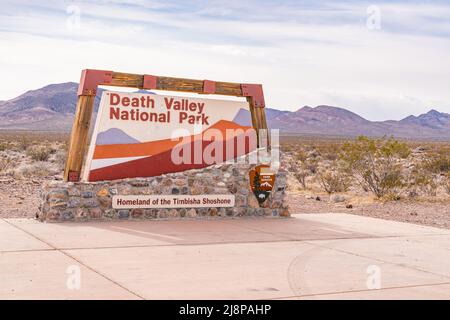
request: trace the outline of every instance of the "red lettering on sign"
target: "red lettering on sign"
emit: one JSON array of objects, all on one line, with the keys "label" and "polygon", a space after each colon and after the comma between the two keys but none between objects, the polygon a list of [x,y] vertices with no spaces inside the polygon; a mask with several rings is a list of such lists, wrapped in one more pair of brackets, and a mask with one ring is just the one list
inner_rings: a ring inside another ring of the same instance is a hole
[{"label": "red lettering on sign", "polygon": [[118,94],[112,93],[110,95],[110,105],[113,105],[114,106],[119,104],[120,102],[120,96]]},{"label": "red lettering on sign", "polygon": [[111,106],[110,111],[110,119],[111,119],[115,118],[113,119],[119,120],[120,118],[120,109],[118,108],[112,108]]}]

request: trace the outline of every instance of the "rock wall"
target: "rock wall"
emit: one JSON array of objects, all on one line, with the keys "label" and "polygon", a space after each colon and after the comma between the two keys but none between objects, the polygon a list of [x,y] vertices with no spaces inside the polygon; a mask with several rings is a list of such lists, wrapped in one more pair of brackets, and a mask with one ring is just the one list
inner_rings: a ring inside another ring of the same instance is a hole
[{"label": "rock wall", "polygon": [[[250,187],[249,172],[253,167],[251,164],[218,164],[207,168],[163,175],[155,177],[127,179],[89,183],[77,183],[57,181],[46,182],[42,189],[41,202],[37,218],[41,221],[53,222],[72,221],[150,219],[169,219],[227,217],[259,216],[276,217],[289,217],[289,213],[285,197],[287,171],[279,170],[276,176],[274,189],[268,199],[260,206]],[[235,195],[235,207],[223,208],[153,209],[112,209],[112,196],[117,194],[124,195],[138,195],[161,194],[169,195],[230,194]]]}]

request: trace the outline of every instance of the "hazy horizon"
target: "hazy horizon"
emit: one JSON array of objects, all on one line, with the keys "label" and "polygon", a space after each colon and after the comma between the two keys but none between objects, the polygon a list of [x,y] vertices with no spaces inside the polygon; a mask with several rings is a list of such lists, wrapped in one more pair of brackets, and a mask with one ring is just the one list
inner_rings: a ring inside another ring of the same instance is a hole
[{"label": "hazy horizon", "polygon": [[256,82],[264,85],[267,106],[281,110],[295,111],[303,106],[327,105],[345,108],[369,120],[399,120],[409,115],[419,115],[433,109],[450,114],[450,22],[450,4],[445,1],[411,1],[377,2],[348,0],[339,2],[327,1],[319,3],[312,1],[192,1],[118,1],[114,0],[82,1],[3,1],[0,23],[0,39],[4,45],[0,47],[0,66],[5,76],[1,80],[0,100],[9,100],[29,90],[37,89],[51,83],[78,82],[82,69],[89,68],[180,77],[239,82]]},{"label": "hazy horizon", "polygon": [[[373,121],[401,120],[409,116],[417,116],[428,113],[433,110],[437,111],[441,113],[448,113],[443,111],[438,108],[431,108],[422,112],[415,114],[409,114],[399,119],[385,118],[387,119],[372,119],[365,117],[358,113],[358,111],[353,109],[349,107],[344,106],[330,105],[320,104],[318,105],[301,105],[296,108],[286,109],[279,108],[276,106],[266,105],[267,108],[274,109],[281,111],[288,111],[293,112],[298,110],[304,107],[309,107],[313,108],[321,106],[328,106],[332,107],[341,108],[353,112],[362,117],[368,120]],[[172,95],[183,96],[187,96],[198,97],[198,95],[194,93],[184,92],[176,92],[147,90],[155,94]],[[130,92],[137,92],[138,89],[134,88],[118,87],[101,86],[102,89],[108,90]],[[211,95],[206,96],[202,96],[201,98],[212,99],[224,99],[228,100],[230,99],[240,101],[245,101],[241,98],[237,97],[236,98],[227,96]],[[36,88],[30,89],[17,96],[5,101],[12,100],[24,94],[29,91],[33,91],[38,90],[50,85],[55,85],[69,83],[79,84],[75,81],[67,81],[69,82],[55,83],[49,84],[43,87]],[[0,100],[1,103],[6,100]]]}]

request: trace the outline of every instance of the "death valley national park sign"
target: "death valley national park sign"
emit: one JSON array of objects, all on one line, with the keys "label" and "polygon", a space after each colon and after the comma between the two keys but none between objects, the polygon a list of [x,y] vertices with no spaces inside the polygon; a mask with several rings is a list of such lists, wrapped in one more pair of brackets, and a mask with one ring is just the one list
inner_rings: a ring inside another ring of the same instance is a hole
[{"label": "death valley national park sign", "polygon": [[147,177],[204,167],[236,158],[256,149],[256,134],[251,126],[242,125],[238,119],[242,117],[242,110],[248,110],[248,102],[159,95],[144,93],[129,93],[105,91],[102,95],[98,114],[92,136],[83,177],[83,181],[95,181],[139,177]]}]

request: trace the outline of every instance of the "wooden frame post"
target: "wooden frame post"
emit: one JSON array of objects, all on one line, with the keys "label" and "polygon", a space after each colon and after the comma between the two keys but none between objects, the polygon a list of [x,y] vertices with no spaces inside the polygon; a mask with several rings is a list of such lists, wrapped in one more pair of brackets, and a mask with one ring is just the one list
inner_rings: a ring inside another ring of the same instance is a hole
[{"label": "wooden frame post", "polygon": [[95,96],[79,96],[78,99],[76,112],[69,143],[68,155],[65,168],[64,175],[65,181],[79,181],[81,169],[84,159],[87,143],[87,138],[90,126],[90,121],[92,114],[94,104]]},{"label": "wooden frame post", "polygon": [[253,127],[256,131],[259,145],[259,129],[267,129],[266,119],[264,110],[265,104],[262,85],[258,84],[245,84],[225,82],[217,82],[209,80],[199,80],[148,75],[142,75],[100,70],[87,69],[82,71],[81,77],[78,90],[78,98],[74,122],[72,128],[66,164],[64,174],[64,181],[79,181],[82,167],[86,151],[88,134],[96,95],[98,86],[102,85],[122,87],[133,87],[141,89],[146,89],[188,92],[203,94],[213,94],[244,97],[248,100]]}]

